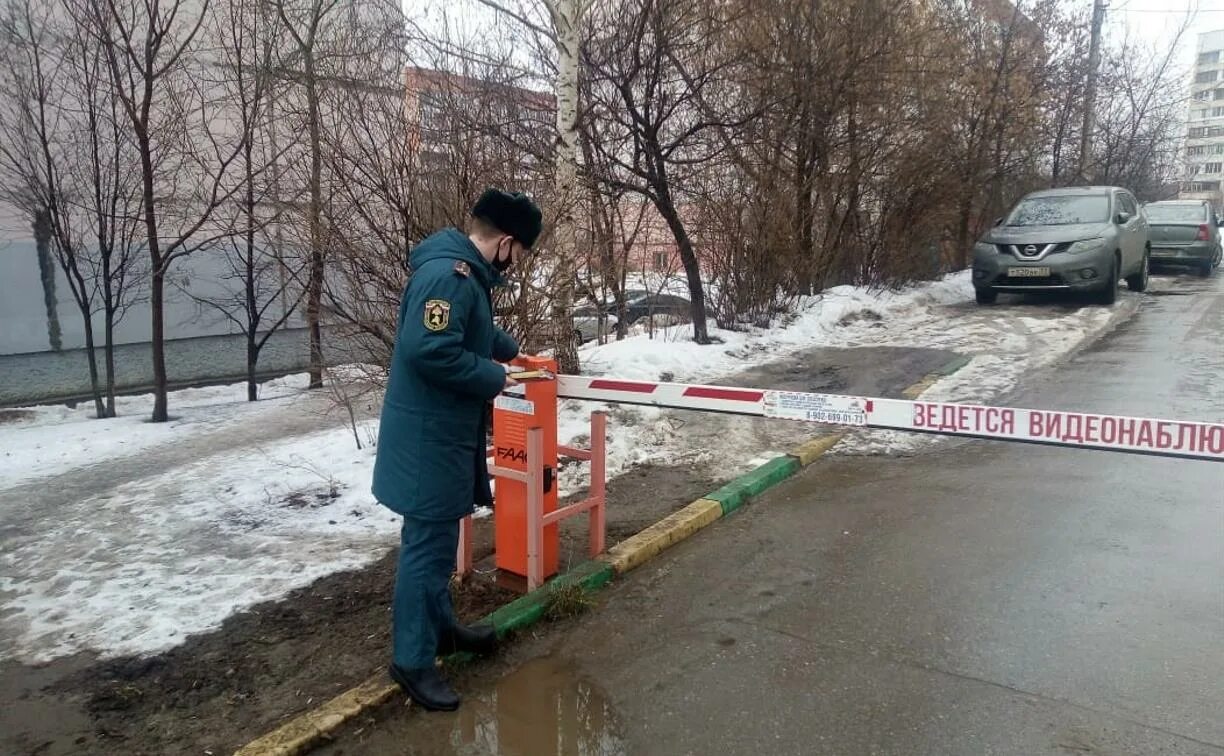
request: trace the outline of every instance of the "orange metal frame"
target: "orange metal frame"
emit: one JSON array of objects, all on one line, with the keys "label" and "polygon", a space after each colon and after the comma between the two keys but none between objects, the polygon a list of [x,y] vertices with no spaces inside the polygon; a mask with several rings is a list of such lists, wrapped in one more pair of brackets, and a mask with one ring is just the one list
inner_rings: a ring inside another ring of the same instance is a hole
[{"label": "orange metal frame", "polygon": [[[494,446],[488,448],[490,474],[497,482],[494,516],[496,562],[500,569],[526,575],[528,591],[536,589],[558,571],[559,523],[566,518],[585,513],[589,516],[589,552],[593,558],[604,551],[606,538],[606,413],[594,412],[591,416],[590,449],[583,449],[557,444],[557,405],[555,384],[546,386],[526,384],[525,398],[534,405],[530,415],[494,410]],[[558,482],[555,470],[557,456],[590,462],[590,492],[584,500],[562,507],[556,507]],[[457,573],[464,576],[472,570],[472,520],[470,516],[462,519],[457,557]],[[532,359],[528,369],[554,369],[549,361]],[[548,466],[554,468],[551,490],[545,491],[545,470]],[[524,440],[525,454],[506,454],[506,448],[516,448]]]}]

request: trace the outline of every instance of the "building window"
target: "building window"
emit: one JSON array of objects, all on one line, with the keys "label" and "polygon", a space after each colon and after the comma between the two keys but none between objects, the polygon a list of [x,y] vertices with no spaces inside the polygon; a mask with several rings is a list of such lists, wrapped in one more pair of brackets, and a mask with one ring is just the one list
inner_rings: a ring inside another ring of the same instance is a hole
[{"label": "building window", "polygon": [[1209,137],[1224,135],[1224,126],[1212,126],[1207,128],[1206,135]]},{"label": "building window", "polygon": [[1201,71],[1196,74],[1194,79],[1195,83],[1207,83],[1216,81],[1218,76],[1218,70],[1210,70],[1208,71]]},{"label": "building window", "polygon": [[1193,127],[1189,129],[1188,136],[1190,138],[1201,138],[1205,136],[1207,131],[1206,127]]},{"label": "building window", "polygon": [[1224,116],[1224,107],[1216,107],[1212,109],[1211,114],[1212,117],[1220,117]]},{"label": "building window", "polygon": [[1219,60],[1219,50],[1202,53],[1198,56],[1197,64],[1201,65],[1217,63]]},{"label": "building window", "polygon": [[1211,146],[1210,154],[1224,154],[1224,144],[1216,144]]},{"label": "building window", "polygon": [[1187,149],[1187,156],[1200,156],[1206,154],[1207,150],[1207,146],[1192,146]]},{"label": "building window", "polygon": [[1193,93],[1193,99],[1200,101],[1205,101],[1210,99],[1211,92],[1208,89],[1203,91]]},{"label": "building window", "polygon": [[1212,174],[1221,172],[1224,168],[1224,163],[1218,162],[1209,162],[1204,165],[1202,172]]}]

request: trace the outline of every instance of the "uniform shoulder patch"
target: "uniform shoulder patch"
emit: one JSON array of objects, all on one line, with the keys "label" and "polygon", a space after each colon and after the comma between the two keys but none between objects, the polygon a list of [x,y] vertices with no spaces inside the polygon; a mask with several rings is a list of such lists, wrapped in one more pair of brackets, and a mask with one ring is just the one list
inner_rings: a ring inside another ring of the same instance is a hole
[{"label": "uniform shoulder patch", "polygon": [[424,309],[424,325],[428,330],[437,332],[445,330],[448,326],[451,306],[449,302],[435,299],[426,301]]},{"label": "uniform shoulder patch", "polygon": [[454,266],[454,271],[459,275],[465,277],[469,277],[471,272],[469,264],[461,260],[457,260]]}]

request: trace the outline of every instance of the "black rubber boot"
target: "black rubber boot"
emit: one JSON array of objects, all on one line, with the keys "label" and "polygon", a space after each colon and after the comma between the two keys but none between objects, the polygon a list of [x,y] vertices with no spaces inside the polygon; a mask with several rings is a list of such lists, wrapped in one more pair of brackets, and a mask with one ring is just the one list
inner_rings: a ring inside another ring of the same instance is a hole
[{"label": "black rubber boot", "polygon": [[474,653],[480,655],[488,655],[494,653],[497,649],[498,642],[495,630],[491,625],[466,626],[458,624],[447,630],[442,632],[439,637],[439,653],[443,656],[462,651]]},{"label": "black rubber boot", "polygon": [[435,667],[416,669],[403,669],[393,664],[389,668],[390,676],[412,700],[428,711],[455,711],[459,706],[460,698],[441,675]]}]

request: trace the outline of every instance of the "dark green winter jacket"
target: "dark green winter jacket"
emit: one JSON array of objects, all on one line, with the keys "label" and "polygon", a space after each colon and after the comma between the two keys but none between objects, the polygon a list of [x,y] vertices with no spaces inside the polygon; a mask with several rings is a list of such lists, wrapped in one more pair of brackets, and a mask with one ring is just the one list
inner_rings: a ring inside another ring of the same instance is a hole
[{"label": "dark green winter jacket", "polygon": [[434,521],[458,519],[472,512],[474,506],[492,503],[487,470],[485,429],[488,403],[500,393],[506,381],[502,364],[518,354],[517,342],[494,323],[491,299],[492,288],[502,283],[501,277],[463,233],[450,228],[424,239],[410,255],[411,276],[403,294],[389,380],[382,410],[372,490],[378,501],[399,514]]}]

